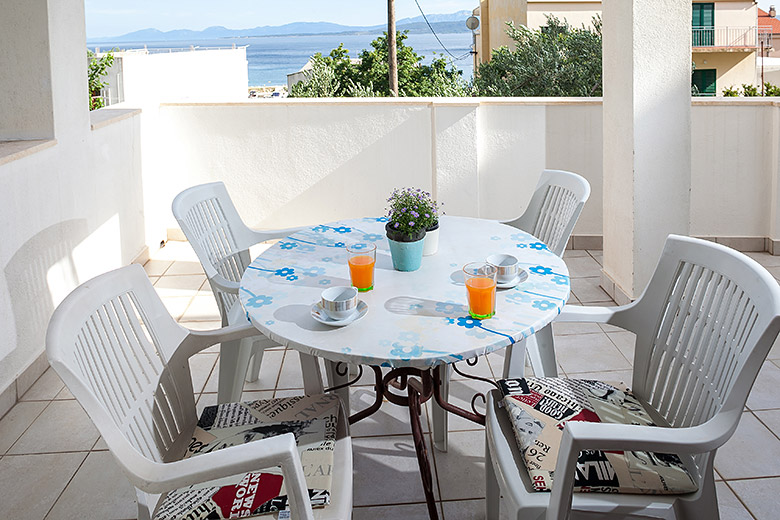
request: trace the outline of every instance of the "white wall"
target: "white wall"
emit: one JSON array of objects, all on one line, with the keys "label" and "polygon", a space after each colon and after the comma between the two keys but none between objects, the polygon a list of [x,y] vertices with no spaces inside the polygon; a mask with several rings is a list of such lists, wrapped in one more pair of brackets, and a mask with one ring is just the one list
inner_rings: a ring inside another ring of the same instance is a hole
[{"label": "white wall", "polygon": [[47,14],[50,39],[51,75],[53,98],[52,115],[56,145],[0,165],[0,223],[3,231],[0,252],[0,396],[7,397],[9,386],[44,352],[44,337],[51,313],[60,300],[79,284],[100,273],[129,263],[144,249],[140,148],[140,123],[138,117],[131,117],[97,130],[91,130],[88,102],[83,0],[59,0],[48,3]]},{"label": "white wall", "polygon": [[[144,174],[155,189],[146,199],[145,212],[154,237],[178,227],[170,213],[170,202],[179,191],[194,184],[223,179],[247,223],[257,227],[281,227],[384,212],[384,198],[394,187],[413,186],[433,188],[448,213],[507,219],[522,213],[540,171],[545,167],[571,170],[583,174],[592,185],[592,195],[574,232],[580,235],[602,235],[602,119],[600,99],[482,99],[458,100],[361,100],[268,100],[230,104],[167,104],[160,107],[160,139],[155,150],[144,149],[154,168]],[[780,109],[770,101],[737,99],[703,100],[693,100],[692,127],[691,233],[698,236],[766,237],[771,235],[772,210],[776,197],[770,188],[777,175],[777,151],[780,139],[773,123]]]}]

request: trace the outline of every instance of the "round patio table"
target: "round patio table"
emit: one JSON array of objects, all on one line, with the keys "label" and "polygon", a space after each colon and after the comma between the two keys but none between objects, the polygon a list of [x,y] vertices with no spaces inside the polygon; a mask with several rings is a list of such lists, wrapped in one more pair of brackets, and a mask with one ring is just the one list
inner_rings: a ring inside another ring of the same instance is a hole
[{"label": "round patio table", "polygon": [[[409,406],[413,434],[431,518],[436,518],[428,460],[419,420],[420,404],[433,397],[443,409],[483,424],[485,417],[448,404],[440,395],[443,376],[441,367],[500,349],[521,340],[552,321],[568,299],[570,288],[568,270],[563,260],[532,235],[492,220],[446,216],[440,219],[439,251],[435,255],[424,257],[421,268],[413,272],[394,271],[384,228],[387,219],[383,217],[346,220],[305,229],[279,241],[256,258],[244,273],[240,285],[240,299],[254,327],[275,341],[304,353],[332,361],[372,366],[376,377],[377,401],[369,408],[350,416],[351,424],[375,412],[381,405],[383,396],[395,404]],[[350,285],[346,246],[351,241],[368,241],[377,244],[374,290],[358,294],[360,299],[368,305],[368,313],[345,327],[332,327],[316,321],[311,314],[312,305],[319,301],[321,292],[328,287]],[[515,255],[527,276],[514,288],[496,290],[496,315],[483,321],[469,317],[462,268],[467,262],[480,261],[497,252]],[[397,395],[391,388],[408,391],[408,396]],[[385,375],[379,367],[390,367]]]}]

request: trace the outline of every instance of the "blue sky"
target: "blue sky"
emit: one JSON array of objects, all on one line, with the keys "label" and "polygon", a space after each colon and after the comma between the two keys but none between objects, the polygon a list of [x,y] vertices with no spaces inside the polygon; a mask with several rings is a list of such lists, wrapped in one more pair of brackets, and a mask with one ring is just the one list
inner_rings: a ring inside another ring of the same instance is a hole
[{"label": "blue sky", "polygon": [[[374,25],[386,22],[387,4],[385,0],[225,0],[218,1],[206,0],[85,0],[87,37],[117,36],[145,28],[156,28],[163,31],[178,29],[200,30],[210,26],[220,25],[233,29],[237,29],[268,25],[279,25],[300,21],[324,21],[350,25]],[[471,10],[478,5],[479,0],[418,0],[426,14],[446,14],[466,9]],[[396,0],[396,17],[401,18],[418,16],[419,12],[414,0]]]}]

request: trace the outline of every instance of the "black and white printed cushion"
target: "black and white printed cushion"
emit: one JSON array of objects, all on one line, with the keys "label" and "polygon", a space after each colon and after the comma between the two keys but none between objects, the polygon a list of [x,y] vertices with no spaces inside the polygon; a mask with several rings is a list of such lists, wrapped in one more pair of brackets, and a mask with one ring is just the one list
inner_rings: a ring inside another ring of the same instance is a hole
[{"label": "black and white printed cushion", "polygon": [[[330,502],[331,477],[339,412],[339,399],[333,393],[218,405],[205,408],[196,427],[185,458],[286,433],[294,433],[300,455],[312,507],[322,507]],[[214,520],[251,517],[290,509],[280,468],[258,468],[258,471],[236,477],[175,490],[167,494],[154,516],[154,520],[169,520],[185,518],[189,520]]]},{"label": "black and white printed cushion", "polygon": [[[508,414],[527,469],[535,490],[544,491],[551,490],[564,425],[570,421],[581,421],[654,426],[653,421],[642,404],[628,391],[623,391],[601,381],[553,378],[525,378],[499,380],[503,396],[503,404]],[[681,459],[676,454],[587,450],[579,453],[574,484],[574,492],[601,492],[635,494],[678,494],[696,491],[697,486]]]}]

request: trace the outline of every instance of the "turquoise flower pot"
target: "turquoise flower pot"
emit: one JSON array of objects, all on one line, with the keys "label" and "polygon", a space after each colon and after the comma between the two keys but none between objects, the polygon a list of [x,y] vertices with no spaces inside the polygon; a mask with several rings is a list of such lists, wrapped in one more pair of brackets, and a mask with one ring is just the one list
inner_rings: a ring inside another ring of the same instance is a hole
[{"label": "turquoise flower pot", "polygon": [[396,270],[401,271],[414,271],[420,268],[423,256],[424,238],[413,242],[398,242],[388,238],[393,265]]}]

